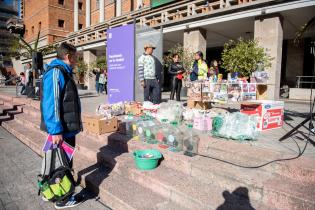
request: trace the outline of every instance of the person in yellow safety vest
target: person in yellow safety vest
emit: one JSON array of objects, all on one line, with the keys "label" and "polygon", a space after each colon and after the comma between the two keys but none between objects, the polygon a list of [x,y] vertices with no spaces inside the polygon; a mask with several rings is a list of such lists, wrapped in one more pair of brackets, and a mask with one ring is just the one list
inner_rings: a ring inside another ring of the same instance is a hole
[{"label": "person in yellow safety vest", "polygon": [[203,53],[200,51],[199,51],[195,53],[195,60],[192,68],[194,73],[198,76],[198,80],[205,80],[207,79],[208,67],[206,63],[203,58]]}]

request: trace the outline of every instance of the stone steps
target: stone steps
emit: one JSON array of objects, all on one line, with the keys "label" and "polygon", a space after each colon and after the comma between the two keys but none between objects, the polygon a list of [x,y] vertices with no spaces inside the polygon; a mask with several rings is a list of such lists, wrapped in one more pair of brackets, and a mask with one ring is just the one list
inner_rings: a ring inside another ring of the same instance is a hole
[{"label": "stone steps", "polygon": [[[240,199],[239,194],[248,192],[253,207],[257,209],[315,209],[315,203],[312,197],[315,193],[315,165],[313,160],[305,157],[291,161],[275,163],[260,169],[243,169],[224,164],[215,160],[197,156],[191,158],[179,153],[173,153],[153,145],[146,145],[141,142],[132,141],[121,134],[94,135],[84,131],[77,139],[77,150],[75,160],[80,162],[78,170],[87,169],[97,163],[98,169],[85,175],[82,184],[86,181],[95,191],[99,190],[103,201],[107,204],[113,201],[111,205],[117,207],[113,209],[142,209],[136,204],[124,204],[126,192],[114,191],[114,184],[120,180],[146,192],[159,197],[161,201],[156,209],[180,209],[184,206],[190,209],[212,209],[223,203],[231,206],[240,205],[239,209],[248,209],[248,198],[243,195]],[[199,151],[205,155],[209,155],[245,165],[256,165],[270,159],[284,157],[288,155],[255,147],[254,145],[242,144],[235,142],[208,138],[201,140]],[[45,133],[39,131],[39,125],[40,113],[37,106],[39,102],[33,103],[29,102],[23,109],[23,114],[15,115],[15,121],[3,122],[3,126],[36,152],[41,154],[41,148],[46,137]],[[160,149],[164,156],[164,160],[157,170],[147,172],[142,172],[135,169],[131,155],[132,150],[150,148]],[[115,178],[103,184],[109,178],[104,179],[100,188],[96,177],[103,177],[108,169]],[[193,191],[199,189],[198,193]]]},{"label": "stone steps", "polygon": [[3,127],[12,134],[16,137],[23,143],[32,149],[37,154],[42,156],[42,148],[44,143],[47,136],[39,132],[32,129],[30,129],[17,122],[13,120],[13,121],[2,122],[2,126]]},{"label": "stone steps", "polygon": [[[188,183],[195,183],[189,187],[199,186],[196,183],[202,186],[196,188],[201,189],[203,185],[207,186],[210,185],[212,189],[215,186],[220,189],[230,190],[231,192],[241,186],[246,187],[249,192],[250,198],[259,201],[277,206],[279,200],[280,200],[285,196],[292,208],[300,205],[304,206],[308,205],[313,207],[314,203],[311,196],[303,196],[298,190],[307,192],[311,195],[314,193],[315,185],[304,185],[308,183],[301,182],[260,170],[242,169],[234,167],[225,167],[219,162],[200,157],[195,157],[191,159],[191,174],[186,174],[176,168],[176,158],[181,159],[186,158],[186,156],[173,154],[167,154],[167,152],[162,150],[162,152],[166,160],[162,162],[160,167],[164,167],[168,173],[173,173],[175,177],[183,174]],[[108,151],[110,147],[100,146],[97,155],[93,154],[98,143],[93,141],[92,139],[83,139],[78,138],[79,146],[82,153],[86,158],[105,162],[116,170],[125,169],[129,167],[134,168],[132,161],[127,164],[123,154],[118,152],[111,154]],[[160,177],[154,177],[157,179],[148,181],[146,175],[140,178],[138,176],[136,170],[129,170],[129,177],[136,177],[140,180],[147,180],[142,183],[145,186],[153,181],[160,182]],[[299,189],[292,192],[291,188],[281,186],[288,186],[288,183],[294,186],[299,186]],[[192,193],[181,190],[177,190],[188,197],[190,197]],[[267,185],[272,181],[277,180],[278,185]],[[193,208],[193,205],[198,205],[198,201],[192,200],[197,203],[189,203],[190,208]],[[130,160],[130,153],[126,153]],[[129,150],[133,152],[133,148]],[[122,174],[126,174],[125,170]],[[172,186],[166,184],[166,186]]]},{"label": "stone steps", "polygon": [[[290,191],[290,187],[279,192],[271,186],[267,190],[264,186],[273,178],[278,176],[273,175],[271,169],[274,169],[274,167],[267,171],[263,170],[243,169],[223,164],[214,160],[198,157],[191,158],[184,156],[181,154],[176,154],[166,151],[162,151],[166,159],[165,164],[168,168],[173,168],[196,178],[201,182],[208,184],[215,184],[226,189],[232,190],[236,188],[241,184],[250,188],[251,198],[254,198],[258,200],[267,199],[265,191],[272,192],[276,191],[280,195],[291,193],[284,190]],[[116,155],[112,154],[112,150],[116,150],[122,152],[132,151],[136,149],[150,147],[158,149],[155,145],[144,145],[141,143],[137,144],[137,142],[130,142],[122,135],[118,134],[102,135],[102,138],[93,138],[85,134],[78,135],[78,153],[82,155],[86,154],[87,157],[94,161],[99,161],[100,158],[108,162],[112,161],[112,165],[118,162],[111,157]],[[285,177],[279,178],[281,184],[287,182],[298,185],[305,185],[304,180],[292,180]],[[96,156],[95,153],[96,150],[102,151]],[[248,160],[248,157],[243,157],[243,160]],[[296,198],[292,195],[293,198],[299,200],[301,197]],[[229,156],[225,156],[221,157],[227,159]],[[16,118],[20,118],[20,114]],[[107,146],[107,150],[103,149]],[[27,120],[27,119],[24,120],[24,124]],[[239,174],[236,177],[235,174]]]},{"label": "stone steps", "polygon": [[[102,201],[112,208],[124,210],[127,209],[175,209],[184,209],[176,204],[168,201],[159,195],[148,190],[132,181],[122,177],[117,174],[113,175],[111,172],[111,177],[106,177],[101,183],[97,183],[96,179],[103,176],[104,172],[104,165],[100,168],[84,175],[82,179],[82,184],[86,185],[95,192],[99,191]],[[22,121],[15,121],[4,122],[3,127],[22,141],[26,145],[39,155],[43,155],[42,151],[42,147],[47,136],[42,131],[36,131],[29,127],[23,126]],[[88,168],[93,162],[86,163],[86,158],[82,159],[82,153],[79,148],[77,154],[74,159],[75,163],[79,163],[80,168],[75,168],[76,173],[83,169]],[[132,197],[126,195],[126,193],[133,195]],[[137,191],[136,195],[132,194]]]},{"label": "stone steps", "polygon": [[77,174],[82,185],[93,191],[100,196],[101,200],[108,206],[116,210],[148,210],[152,209],[156,210],[171,209],[182,209],[184,210],[187,209],[167,199],[129,179],[115,172],[110,168],[105,167],[96,163],[87,161],[86,159],[76,158],[74,161],[74,169],[79,172]]}]

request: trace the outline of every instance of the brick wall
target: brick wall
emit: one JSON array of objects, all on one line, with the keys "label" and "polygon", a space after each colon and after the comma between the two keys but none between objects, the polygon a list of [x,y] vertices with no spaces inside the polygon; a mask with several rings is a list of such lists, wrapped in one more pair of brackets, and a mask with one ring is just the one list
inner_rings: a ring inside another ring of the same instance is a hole
[{"label": "brick wall", "polygon": [[39,25],[40,23],[41,32],[42,36],[48,33],[48,0],[41,0],[42,4],[38,4],[38,1],[34,0],[25,0],[24,13],[24,21],[26,32],[24,36],[24,37],[28,42],[36,39],[38,31],[39,31]]},{"label": "brick wall", "polygon": [[[35,40],[39,29],[39,23],[41,23],[41,37],[46,36],[49,43],[65,37],[74,30],[74,0],[64,0],[64,5],[60,5],[57,0],[41,0],[39,4],[39,0],[25,0],[24,9],[24,19],[26,30],[25,39],[29,42]],[[105,0],[105,20],[107,21],[115,17],[115,0]],[[97,0],[91,0],[91,25],[99,24],[99,10],[97,7]],[[136,9],[137,0],[122,0],[122,14],[126,14],[131,11]],[[86,6],[85,4],[85,0],[78,0],[83,3],[82,11],[79,11],[79,24],[82,24],[85,29],[85,10]],[[64,27],[62,28],[58,26],[58,20],[64,20]],[[150,0],[143,0],[144,6],[150,6]]]},{"label": "brick wall", "polygon": [[122,0],[122,15],[126,14],[132,11],[133,7],[132,9],[132,1],[130,0]]},{"label": "brick wall", "polygon": [[[41,3],[39,5],[38,0],[25,0],[24,20],[27,32],[25,36],[26,41],[30,42],[36,39],[37,34],[39,29],[39,21],[41,24],[41,36],[47,36],[48,43],[52,43],[52,42],[67,36],[71,32],[73,32],[74,28],[74,0],[64,0],[64,5],[60,5],[57,0],[41,0]],[[85,10],[86,6],[85,4],[85,0],[79,0],[79,2],[82,2],[82,10],[79,10],[79,24],[82,24],[83,28],[85,28]],[[58,20],[64,20],[64,27],[62,28],[58,26]]]},{"label": "brick wall", "polygon": [[115,2],[111,0],[105,0],[105,21],[107,21],[115,17]]},{"label": "brick wall", "polygon": [[96,3],[97,5],[97,0],[91,0],[91,25],[94,25],[99,23],[99,8],[98,10]]}]

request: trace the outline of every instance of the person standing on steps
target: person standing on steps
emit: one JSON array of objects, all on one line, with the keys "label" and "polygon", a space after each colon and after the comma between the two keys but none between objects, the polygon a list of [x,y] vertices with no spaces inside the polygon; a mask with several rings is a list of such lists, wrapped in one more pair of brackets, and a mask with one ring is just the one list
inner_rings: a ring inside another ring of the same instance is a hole
[{"label": "person standing on steps", "polygon": [[25,75],[26,77],[26,85],[29,86],[33,86],[33,71],[31,63],[27,63],[26,66],[26,71],[25,69],[26,75]]},{"label": "person standing on steps", "polygon": [[104,94],[105,89],[106,79],[105,71],[103,70],[102,69],[99,77],[99,83],[100,93]]},{"label": "person standing on steps", "polygon": [[[77,61],[77,54],[76,49],[73,45],[66,43],[62,43],[57,50],[57,59],[53,60],[49,65],[43,76],[42,82],[41,101],[41,130],[46,132],[51,135],[53,144],[60,145],[64,141],[73,147],[75,147],[75,136],[82,130],[81,111],[81,106],[76,84],[72,77],[72,73]],[[71,195],[65,200],[55,202],[55,208],[58,209],[68,208],[76,206],[82,202],[81,196]],[[73,162],[71,160],[69,164],[72,169]]]},{"label": "person standing on steps", "polygon": [[92,73],[95,75],[95,86],[96,92],[99,96],[100,92],[100,88],[99,79],[101,72],[100,74],[100,69],[93,69]]},{"label": "person standing on steps", "polygon": [[170,100],[174,100],[175,92],[176,94],[176,100],[179,101],[180,101],[180,96],[182,85],[183,74],[185,71],[183,67],[182,63],[180,63],[180,58],[178,54],[174,54],[173,57],[173,61],[169,67],[168,72],[172,77],[172,87],[171,91]]},{"label": "person standing on steps", "polygon": [[144,48],[145,52],[139,57],[138,62],[138,72],[141,85],[144,89],[144,101],[150,101],[154,104],[159,104],[161,100],[161,89],[160,85],[161,73],[161,69],[157,68],[156,67],[156,62],[157,59],[152,55],[155,48],[152,44],[145,44]]}]

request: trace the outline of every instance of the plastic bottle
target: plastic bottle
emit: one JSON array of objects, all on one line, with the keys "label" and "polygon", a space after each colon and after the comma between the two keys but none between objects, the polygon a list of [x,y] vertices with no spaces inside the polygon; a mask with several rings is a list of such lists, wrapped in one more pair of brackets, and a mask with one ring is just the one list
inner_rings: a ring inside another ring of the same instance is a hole
[{"label": "plastic bottle", "polygon": [[169,150],[174,152],[178,152],[183,150],[183,141],[181,133],[179,129],[178,128],[178,123],[176,122],[172,122],[171,125],[170,132],[167,138],[167,143],[169,146]]},{"label": "plastic bottle", "polygon": [[159,148],[160,147],[164,149],[168,148],[169,146],[167,144],[167,136],[168,136],[170,131],[169,127],[170,127],[167,119],[163,119],[162,118],[161,123],[158,127],[156,133],[156,140],[157,140],[159,144]]},{"label": "plastic bottle", "polygon": [[125,125],[125,132],[126,136],[131,137],[133,136],[133,131],[132,127],[134,119],[133,115],[131,114],[128,115],[128,117],[127,115],[123,121]]},{"label": "plastic bottle", "polygon": [[198,152],[199,139],[197,138],[193,138],[195,137],[193,133],[193,126],[192,124],[188,124],[187,128],[187,135],[188,133],[186,140],[185,138],[183,145],[184,143],[183,149],[184,147],[184,155],[190,156],[190,157],[194,156],[199,153]]},{"label": "plastic bottle", "polygon": [[156,144],[157,142],[155,135],[156,135],[156,126],[157,126],[152,117],[150,120],[146,122],[145,131],[146,142],[150,144]]}]

